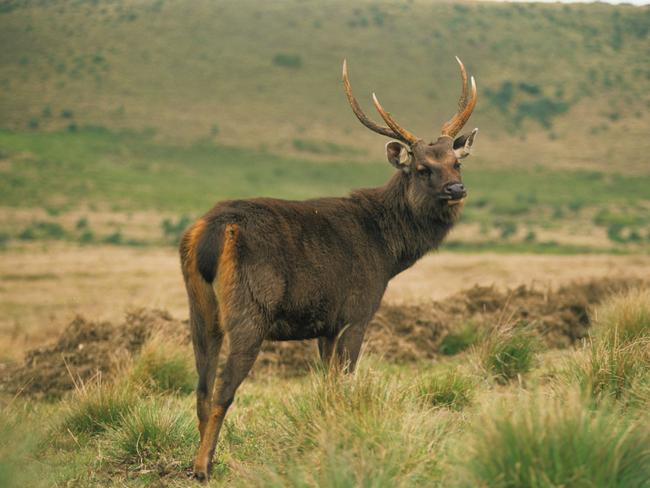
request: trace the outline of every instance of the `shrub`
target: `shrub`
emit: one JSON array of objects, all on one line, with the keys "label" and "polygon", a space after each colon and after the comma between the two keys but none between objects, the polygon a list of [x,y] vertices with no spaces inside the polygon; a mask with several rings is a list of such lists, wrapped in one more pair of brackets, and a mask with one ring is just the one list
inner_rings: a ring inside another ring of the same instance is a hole
[{"label": "shrub", "polygon": [[107,432],[105,439],[105,450],[108,460],[129,470],[150,471],[163,475],[173,471],[179,471],[189,463],[191,453],[198,443],[198,434],[194,417],[186,406],[172,399],[155,398],[137,405],[124,416],[120,425]]},{"label": "shrub", "polygon": [[302,60],[299,55],[295,55],[283,53],[278,53],[272,58],[272,63],[276,66],[293,69],[298,69],[302,67]]},{"label": "shrub", "polygon": [[480,354],[484,368],[499,382],[504,383],[517,377],[529,371],[532,367],[535,354],[538,348],[538,341],[531,331],[525,328],[507,326],[495,329],[486,339],[480,349]]},{"label": "shrub", "polygon": [[120,231],[116,231],[111,234],[107,236],[103,239],[103,242],[107,244],[119,245],[123,242],[123,238],[121,233]]},{"label": "shrub", "polygon": [[31,224],[22,231],[18,236],[19,239],[24,240],[51,239],[62,239],[66,237],[66,231],[61,225],[55,222],[41,221],[36,221]]},{"label": "shrub", "polygon": [[178,243],[183,232],[191,222],[190,216],[184,215],[175,221],[169,218],[165,218],[161,223],[161,227],[166,240],[174,244]]},{"label": "shrub", "polygon": [[134,362],[131,374],[131,378],[135,383],[140,384],[151,390],[159,392],[168,392],[188,394],[194,391],[196,383],[194,369],[189,355],[180,347],[156,336],[147,342]]},{"label": "shrub", "polygon": [[479,338],[479,332],[477,327],[473,322],[468,322],[464,324],[457,330],[452,331],[443,337],[439,349],[439,353],[446,355],[453,355],[465,350],[476,343]]},{"label": "shrub", "polygon": [[471,440],[462,444],[462,452],[458,454],[459,486],[530,487],[543,487],[560,486],[645,487],[650,476],[650,429],[647,423],[631,420],[616,410],[605,408],[593,411],[583,404],[576,394],[566,398],[554,399],[537,398],[515,402],[501,403],[479,419],[471,430]]},{"label": "shrub", "polygon": [[426,404],[436,406],[447,407],[452,409],[459,410],[470,404],[474,385],[474,381],[470,378],[451,371],[446,373],[426,377],[420,381],[417,387],[419,396],[423,399]]}]

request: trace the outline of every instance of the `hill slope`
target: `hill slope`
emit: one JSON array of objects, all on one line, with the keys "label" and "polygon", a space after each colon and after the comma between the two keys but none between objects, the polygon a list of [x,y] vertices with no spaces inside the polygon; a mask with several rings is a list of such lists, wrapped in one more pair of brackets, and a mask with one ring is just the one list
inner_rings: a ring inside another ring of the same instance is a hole
[{"label": "hill slope", "polygon": [[355,93],[370,113],[370,94],[373,90],[403,124],[423,137],[433,137],[454,109],[459,84],[454,55],[459,55],[478,80],[480,101],[471,125],[482,128],[479,155],[490,165],[522,164],[521,159],[558,168],[586,167],[627,172],[647,172],[650,71],[648,64],[650,9],[626,6],[445,3],[417,0],[405,3],[362,0],[351,5],[341,0],[326,2],[288,0],[276,2],[141,1],[121,0],[111,1],[0,1],[0,127],[16,130],[51,130],[91,125],[109,128],[153,129],[160,138],[189,142],[203,139],[283,153],[302,153],[308,156],[365,160],[383,158],[381,139],[358,125],[348,107],[340,85],[340,60],[348,57]]}]

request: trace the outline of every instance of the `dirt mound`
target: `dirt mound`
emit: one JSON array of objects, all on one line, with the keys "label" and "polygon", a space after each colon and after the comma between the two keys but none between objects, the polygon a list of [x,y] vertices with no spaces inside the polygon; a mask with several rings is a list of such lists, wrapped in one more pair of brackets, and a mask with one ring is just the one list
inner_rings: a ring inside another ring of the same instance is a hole
[{"label": "dirt mound", "polygon": [[[526,323],[535,328],[549,347],[566,347],[585,336],[590,324],[588,310],[607,296],[641,284],[638,280],[603,279],[571,284],[554,291],[543,291],[523,286],[503,292],[493,287],[476,286],[453,295],[444,300],[414,305],[382,305],[369,327],[364,347],[367,352],[381,354],[386,360],[411,361],[434,358],[445,334],[470,321],[486,328],[505,323]],[[93,322],[78,316],[71,322],[54,344],[29,351],[22,366],[5,367],[0,382],[0,390],[34,396],[58,396],[74,387],[76,381],[85,381],[98,374],[110,376],[121,362],[136,355],[148,338],[157,332],[181,344],[190,344],[187,321],[178,320],[160,310],[137,310],[127,314],[123,323]],[[315,341],[266,343],[252,374],[271,368],[287,375],[303,373],[317,356]]]}]

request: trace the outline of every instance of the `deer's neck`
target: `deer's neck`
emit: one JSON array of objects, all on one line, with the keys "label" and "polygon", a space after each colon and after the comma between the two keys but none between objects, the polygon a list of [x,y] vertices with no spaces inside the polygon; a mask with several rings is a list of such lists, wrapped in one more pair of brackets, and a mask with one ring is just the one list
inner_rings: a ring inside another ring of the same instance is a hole
[{"label": "deer's neck", "polygon": [[416,203],[409,198],[407,176],[397,172],[384,187],[362,190],[352,195],[360,200],[378,226],[386,251],[386,268],[392,277],[411,266],[426,253],[438,247],[454,224],[459,214],[459,208],[450,209],[437,201]]}]

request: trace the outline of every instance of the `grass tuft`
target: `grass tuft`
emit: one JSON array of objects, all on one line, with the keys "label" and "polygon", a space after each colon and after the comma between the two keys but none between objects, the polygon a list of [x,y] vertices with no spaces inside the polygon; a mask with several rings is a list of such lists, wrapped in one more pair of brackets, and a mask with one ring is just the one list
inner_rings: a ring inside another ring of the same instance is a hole
[{"label": "grass tuft", "polygon": [[107,432],[105,440],[105,447],[108,459],[113,463],[134,471],[152,471],[162,475],[172,472],[179,471],[189,464],[193,450],[198,444],[198,433],[190,407],[173,398],[162,399],[154,398],[137,405],[125,415],[120,425]]},{"label": "grass tuft", "polygon": [[75,435],[83,434],[93,436],[104,432],[112,427],[118,426],[122,421],[125,414],[136,404],[138,395],[129,385],[105,385],[97,384],[89,387],[82,387],[76,390],[65,402],[63,409],[63,419],[60,425],[61,430],[70,432]]},{"label": "grass tuft", "polygon": [[593,412],[575,393],[561,398],[549,399],[541,395],[513,402],[511,399],[500,402],[477,420],[471,431],[471,439],[468,444],[463,443],[458,456],[459,486],[532,487],[571,486],[592,486],[636,488],[646,487],[650,474],[650,431],[648,424],[621,415],[618,411],[606,407]]},{"label": "grass tuft", "polygon": [[439,353],[446,355],[454,355],[467,349],[478,341],[479,337],[479,331],[476,325],[471,322],[467,322],[458,329],[448,333],[442,340],[439,349]]},{"label": "grass tuft", "polygon": [[505,383],[527,372],[532,368],[536,352],[540,349],[538,339],[530,330],[520,327],[507,326],[496,328],[485,340],[479,350],[483,366],[499,383]]},{"label": "grass tuft", "polygon": [[284,404],[280,414],[276,415],[274,432],[266,432],[267,437],[274,439],[275,446],[270,449],[276,458],[267,458],[256,472],[251,475],[250,483],[277,486],[408,486],[431,483],[440,473],[440,450],[444,445],[452,414],[447,410],[432,412],[413,394],[411,388],[405,388],[392,378],[362,369],[351,377],[315,372],[308,386],[290,397]]},{"label": "grass tuft", "polygon": [[582,351],[569,361],[568,373],[570,378],[576,379],[581,388],[597,402],[605,400],[614,400],[621,401],[625,404],[642,405],[650,403],[650,289],[638,289],[613,297],[602,304],[593,312],[596,318],[591,340]]},{"label": "grass tuft", "polygon": [[196,382],[194,368],[189,352],[184,348],[170,342],[156,335],[144,345],[133,365],[130,378],[134,383],[142,385],[151,391],[158,392],[166,392],[188,394],[194,391]]},{"label": "grass tuft", "polygon": [[450,371],[446,373],[428,376],[421,380],[417,386],[417,390],[419,395],[427,405],[446,407],[456,410],[460,410],[471,403],[473,390],[475,386],[473,379],[454,371]]},{"label": "grass tuft", "polygon": [[593,336],[612,345],[632,342],[640,338],[650,338],[650,288],[641,288],[622,294],[607,301],[595,310],[594,316]]}]

